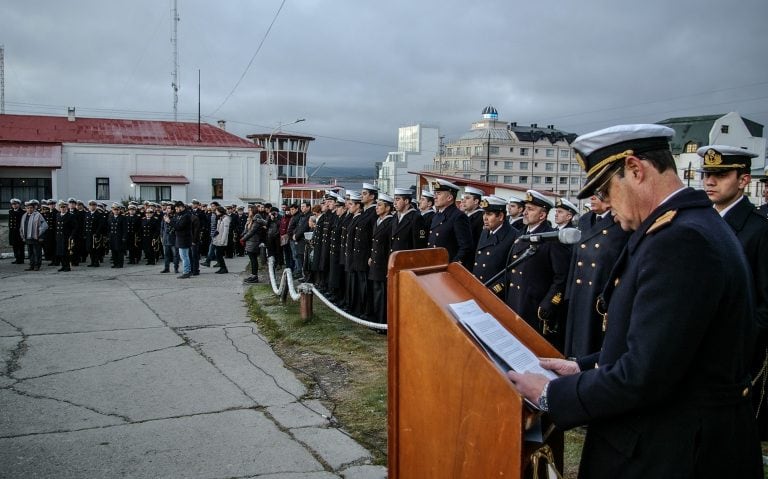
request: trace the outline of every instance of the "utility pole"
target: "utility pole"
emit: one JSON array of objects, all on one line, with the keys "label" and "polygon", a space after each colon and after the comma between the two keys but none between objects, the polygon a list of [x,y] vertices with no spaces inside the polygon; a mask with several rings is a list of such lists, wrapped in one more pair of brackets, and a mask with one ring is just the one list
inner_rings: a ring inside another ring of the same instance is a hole
[{"label": "utility pole", "polygon": [[5,93],[4,70],[4,46],[0,44],[0,114],[5,114]]},{"label": "utility pole", "polygon": [[178,49],[177,28],[179,20],[177,5],[177,0],[173,0],[172,19],[172,36],[171,41],[173,52],[173,61],[174,67],[172,75],[173,103],[174,121],[178,121],[178,91],[180,88],[180,84],[178,72],[179,67],[178,56]]}]

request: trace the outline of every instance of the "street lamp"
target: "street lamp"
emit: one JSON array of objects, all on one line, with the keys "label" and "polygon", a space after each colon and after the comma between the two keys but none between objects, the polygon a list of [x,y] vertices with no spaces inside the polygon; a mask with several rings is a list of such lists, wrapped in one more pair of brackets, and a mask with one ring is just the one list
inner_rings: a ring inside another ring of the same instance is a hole
[{"label": "street lamp", "polygon": [[282,127],[294,124],[305,121],[304,117],[288,123],[280,123],[269,135],[267,144],[268,146],[268,157],[269,179],[268,187],[269,195],[269,201],[272,201],[272,195],[271,197],[272,187],[272,182],[274,162],[273,156],[274,150],[272,146],[271,140],[273,135]]}]

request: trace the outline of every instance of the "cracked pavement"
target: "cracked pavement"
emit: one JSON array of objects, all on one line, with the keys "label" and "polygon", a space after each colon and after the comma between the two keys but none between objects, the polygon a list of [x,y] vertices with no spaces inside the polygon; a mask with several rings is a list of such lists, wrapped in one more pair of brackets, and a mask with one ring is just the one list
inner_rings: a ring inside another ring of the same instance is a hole
[{"label": "cracked pavement", "polygon": [[[26,266],[0,261],[0,478],[33,477],[164,477],[306,479],[346,478],[371,479],[386,478],[386,468],[370,465],[371,454],[334,425],[329,412],[320,402],[307,397],[307,389],[274,353],[247,316],[242,279],[246,274],[215,275],[214,269],[203,268],[200,276],[185,280],[158,273],[163,266],[128,265],[123,269],[74,267],[71,273],[56,273],[56,268],[43,266],[40,272],[23,272]],[[246,258],[227,259],[230,271],[244,271]]]}]

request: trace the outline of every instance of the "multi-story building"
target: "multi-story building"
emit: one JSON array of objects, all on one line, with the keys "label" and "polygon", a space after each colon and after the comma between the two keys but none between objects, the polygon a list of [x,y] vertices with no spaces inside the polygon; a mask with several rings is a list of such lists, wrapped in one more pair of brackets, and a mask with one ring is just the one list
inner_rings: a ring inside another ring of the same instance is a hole
[{"label": "multi-story building", "polygon": [[410,172],[423,170],[433,164],[435,156],[439,153],[440,137],[439,129],[436,127],[418,124],[398,128],[398,150],[394,152],[389,152],[386,159],[378,169],[378,186],[380,191],[390,194],[397,188],[411,188],[417,184],[417,175]]},{"label": "multi-story building", "polygon": [[746,193],[754,203],[759,204],[762,198],[762,185],[757,181],[765,175],[766,140],[763,136],[763,125],[742,117],[739,113],[732,112],[727,114],[670,118],[657,123],[675,129],[675,135],[671,143],[671,149],[677,165],[679,175],[690,187],[699,188],[703,187],[702,175],[698,170],[701,166],[701,159],[696,152],[699,147],[711,144],[726,145],[744,149],[758,155],[752,162],[752,182],[747,188]]},{"label": "multi-story building", "polygon": [[542,128],[535,124],[524,126],[499,120],[497,110],[491,105],[482,110],[482,119],[472,123],[470,129],[457,140],[447,142],[434,160],[431,171],[446,175],[527,189],[551,192],[574,199],[583,182],[583,175],[570,145],[577,135],[557,130],[552,124]]}]

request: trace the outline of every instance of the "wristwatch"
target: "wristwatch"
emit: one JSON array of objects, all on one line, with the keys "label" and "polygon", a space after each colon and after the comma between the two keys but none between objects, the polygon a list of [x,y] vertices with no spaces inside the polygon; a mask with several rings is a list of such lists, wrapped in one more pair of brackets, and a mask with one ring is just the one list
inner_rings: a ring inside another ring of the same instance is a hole
[{"label": "wristwatch", "polygon": [[544,412],[549,412],[548,399],[547,395],[548,391],[549,383],[547,383],[538,399],[538,406],[540,410]]}]

